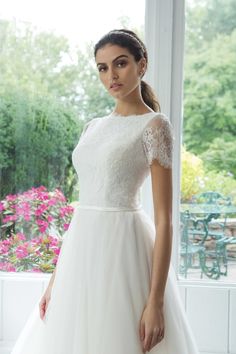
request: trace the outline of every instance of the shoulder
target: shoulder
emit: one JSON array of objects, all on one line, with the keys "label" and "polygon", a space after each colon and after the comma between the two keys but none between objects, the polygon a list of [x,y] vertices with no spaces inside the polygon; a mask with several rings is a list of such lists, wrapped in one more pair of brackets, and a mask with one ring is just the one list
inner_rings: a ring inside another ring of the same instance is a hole
[{"label": "shoulder", "polygon": [[93,118],[92,118],[85,122],[83,125],[81,136],[84,135],[84,134],[88,129],[91,125],[92,126],[98,121],[102,119],[102,117],[95,117]]},{"label": "shoulder", "polygon": [[147,121],[144,128],[143,133],[143,139],[146,140],[149,138],[153,138],[154,135],[157,138],[158,135],[162,137],[162,139],[164,138],[170,141],[171,141],[175,140],[173,128],[173,126],[169,118],[166,114],[159,112],[161,113],[158,113]]},{"label": "shoulder", "polygon": [[150,127],[156,128],[160,128],[169,127],[169,129],[173,130],[173,127],[171,122],[168,116],[165,114],[161,112],[157,112],[152,118],[150,118],[146,124],[145,128]]},{"label": "shoulder", "polygon": [[163,113],[157,113],[154,117],[150,118],[145,125],[142,136],[142,141],[149,165],[151,165],[153,160],[157,159],[162,166],[167,167],[171,167],[172,163],[172,156],[174,136],[173,131],[173,127],[168,117]]}]

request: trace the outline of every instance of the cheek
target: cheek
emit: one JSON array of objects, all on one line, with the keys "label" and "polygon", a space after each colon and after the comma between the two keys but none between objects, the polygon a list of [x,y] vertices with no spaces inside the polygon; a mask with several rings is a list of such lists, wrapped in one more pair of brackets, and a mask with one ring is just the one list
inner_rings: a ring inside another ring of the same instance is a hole
[{"label": "cheek", "polygon": [[101,82],[105,85],[107,80],[106,81],[106,76],[104,74],[100,74],[99,77]]},{"label": "cheek", "polygon": [[138,72],[136,68],[129,68],[125,74],[127,78],[130,82],[137,82],[138,78],[139,80]]}]

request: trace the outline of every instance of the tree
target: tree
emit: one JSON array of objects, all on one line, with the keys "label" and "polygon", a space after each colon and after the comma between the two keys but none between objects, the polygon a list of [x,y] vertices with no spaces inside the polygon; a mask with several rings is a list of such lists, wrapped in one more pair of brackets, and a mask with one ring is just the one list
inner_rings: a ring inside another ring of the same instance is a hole
[{"label": "tree", "polygon": [[[236,65],[235,57],[236,39],[236,10],[235,1],[231,0],[200,0],[195,2],[187,3],[186,12],[186,34],[185,57],[184,104],[183,141],[187,149],[193,153],[200,155],[204,160],[207,167],[216,171],[220,171],[224,168],[235,176],[235,166],[232,156],[234,149],[232,145],[236,135],[236,106],[235,93],[236,81],[235,77]],[[222,151],[219,153],[220,146]]]},{"label": "tree", "polygon": [[236,180],[236,167],[235,163],[236,149],[235,139],[232,140],[232,138],[229,134],[229,140],[224,139],[220,137],[215,138],[211,144],[210,143],[209,149],[204,152],[200,155],[203,161],[205,166],[210,170],[215,171],[227,171],[229,175],[233,176]]},{"label": "tree", "polygon": [[75,111],[71,108],[64,105],[56,99],[48,96],[35,96],[23,91],[7,91],[0,101],[0,184],[1,188],[0,193],[1,198],[8,194],[12,194],[26,190],[34,186],[36,187],[42,185],[50,189],[59,188],[69,197],[71,195],[76,178],[72,179],[68,185],[67,177],[71,169],[71,153],[79,137],[82,127],[76,117]]},{"label": "tree", "polygon": [[230,35],[234,30],[236,26],[236,9],[235,0],[197,0],[194,2],[186,2],[186,52],[200,51],[202,47],[206,43],[210,43],[217,38],[218,34]]}]

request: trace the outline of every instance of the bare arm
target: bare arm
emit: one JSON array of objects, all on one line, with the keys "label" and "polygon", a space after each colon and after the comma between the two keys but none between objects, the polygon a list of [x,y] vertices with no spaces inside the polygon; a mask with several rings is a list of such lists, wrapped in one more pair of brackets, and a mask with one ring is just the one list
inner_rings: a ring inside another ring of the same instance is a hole
[{"label": "bare arm", "polygon": [[150,290],[149,301],[162,305],[163,303],[164,294],[168,273],[170,263],[172,244],[172,169],[162,167],[155,159],[151,166],[152,190],[153,195],[154,219],[156,230],[156,235],[153,252],[152,272],[151,279],[151,286]]},{"label": "bare arm", "polygon": [[55,268],[51,277],[48,285],[47,288],[44,293],[39,303],[39,310],[40,318],[43,320],[45,316],[48,306],[49,303],[51,298],[51,293],[53,285],[56,272],[56,268]]},{"label": "bare arm", "polygon": [[54,281],[56,273],[56,266],[55,268],[50,279],[48,286],[48,288],[52,288]]},{"label": "bare arm", "polygon": [[154,212],[154,219],[156,234],[153,250],[152,265],[150,287],[150,291],[147,303],[142,314],[140,324],[140,335],[143,351],[148,351],[163,339],[165,331],[164,306],[164,294],[170,265],[172,245],[172,160],[173,142],[174,138],[173,133],[173,128],[169,120],[162,116],[157,116],[149,123],[143,134],[143,140],[145,152],[150,166],[152,183],[152,188]]}]

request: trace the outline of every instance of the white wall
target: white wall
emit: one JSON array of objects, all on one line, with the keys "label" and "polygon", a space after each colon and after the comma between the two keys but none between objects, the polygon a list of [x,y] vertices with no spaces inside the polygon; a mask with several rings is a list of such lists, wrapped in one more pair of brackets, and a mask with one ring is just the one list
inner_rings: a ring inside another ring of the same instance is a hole
[{"label": "white wall", "polygon": [[0,272],[0,354],[8,354],[10,349],[18,336],[34,306],[45,290],[49,280],[50,276],[33,273],[8,273]]}]

